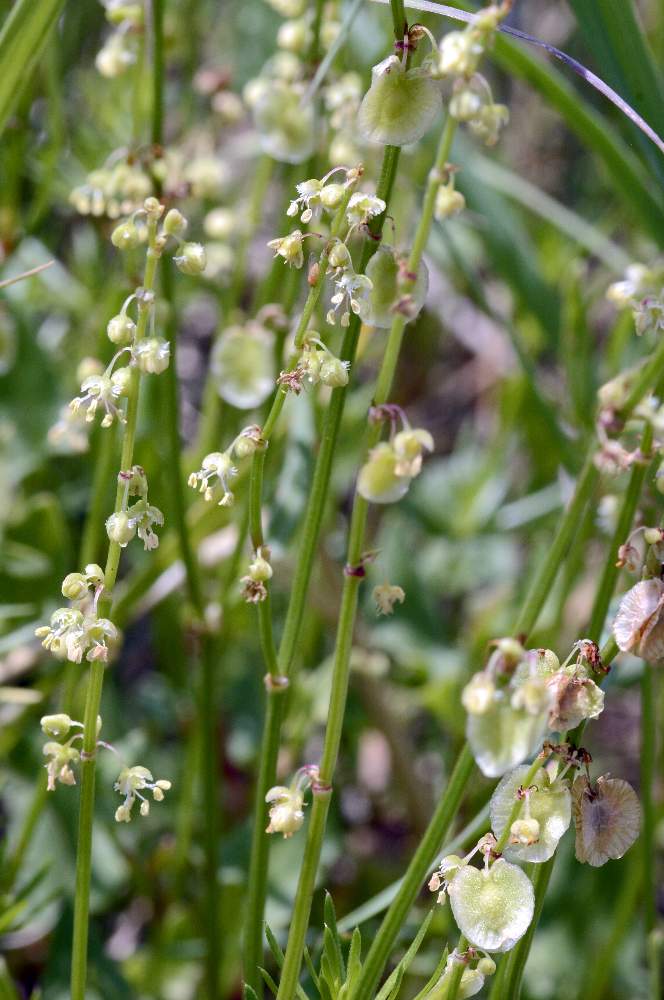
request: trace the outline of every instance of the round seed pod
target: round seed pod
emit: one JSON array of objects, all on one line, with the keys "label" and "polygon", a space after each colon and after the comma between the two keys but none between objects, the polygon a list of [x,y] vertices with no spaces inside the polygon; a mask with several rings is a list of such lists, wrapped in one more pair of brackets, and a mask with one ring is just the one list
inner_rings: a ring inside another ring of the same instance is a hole
[{"label": "round seed pod", "polygon": [[213,349],[211,359],[211,370],[220,397],[230,404],[240,409],[251,409],[261,404],[273,391],[275,375],[273,359],[273,333],[261,327],[251,327],[231,326],[222,332]]},{"label": "round seed pod", "polygon": [[452,911],[458,927],[472,945],[482,950],[490,952],[502,952],[510,950],[528,929],[534,913],[534,892],[531,882],[521,869],[501,858],[494,862],[488,870],[481,870],[469,865],[461,869],[451,882],[448,890]]},{"label": "round seed pod", "polygon": [[[365,319],[365,323],[381,328],[390,328],[395,316],[395,308],[405,294],[400,277],[399,257],[392,246],[381,245],[368,264],[366,270],[366,275],[371,281],[373,286],[369,295],[369,305]],[[428,291],[429,276],[427,266],[422,260],[413,289],[408,290],[409,302],[409,320],[414,319],[422,309]]]},{"label": "round seed pod", "polygon": [[357,487],[358,493],[365,499],[371,503],[387,504],[400,500],[407,492],[412,478],[408,476],[397,476],[396,469],[398,458],[390,443],[382,442],[375,447],[370,453],[367,461],[361,468],[358,476]]},{"label": "round seed pod", "polygon": [[[529,793],[530,816],[539,823],[539,839],[534,843],[527,845],[508,844],[503,851],[506,860],[541,863],[552,857],[561,838],[569,827],[571,820],[571,795],[567,785],[561,782],[550,783],[548,773],[542,768],[534,775],[533,784],[538,788]],[[490,802],[491,828],[498,839],[505,828],[516,799],[517,790],[524,782],[529,769],[528,765],[522,765],[506,774],[495,789]]]},{"label": "round seed pod", "polygon": [[358,115],[359,129],[367,139],[386,145],[402,146],[418,141],[431,126],[442,105],[441,93],[437,84],[425,73],[418,69],[405,70],[401,60],[392,55],[373,68],[371,85],[361,103]]},{"label": "round seed pod", "polygon": [[532,714],[524,707],[514,707],[510,699],[510,688],[497,691],[491,706],[482,714],[469,714],[467,718],[466,735],[479,768],[487,777],[499,777],[525,760],[538,750],[547,729],[549,706],[543,706],[538,713]]}]

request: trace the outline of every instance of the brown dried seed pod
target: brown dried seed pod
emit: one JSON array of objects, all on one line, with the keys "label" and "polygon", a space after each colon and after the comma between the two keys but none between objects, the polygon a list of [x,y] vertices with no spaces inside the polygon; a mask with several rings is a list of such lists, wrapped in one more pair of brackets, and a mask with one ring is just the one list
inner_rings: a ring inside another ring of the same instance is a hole
[{"label": "brown dried seed pod", "polygon": [[639,834],[641,822],[641,808],[634,789],[625,780],[600,777],[594,787],[586,776],[578,776],[572,788],[573,812],[576,829],[576,840],[575,847],[577,860],[598,868],[610,860],[621,858],[633,844]]},{"label": "brown dried seed pod", "polygon": [[613,626],[614,635],[619,649],[632,652],[651,663],[658,663],[664,661],[664,583],[658,579],[650,579],[639,582],[624,595]]}]

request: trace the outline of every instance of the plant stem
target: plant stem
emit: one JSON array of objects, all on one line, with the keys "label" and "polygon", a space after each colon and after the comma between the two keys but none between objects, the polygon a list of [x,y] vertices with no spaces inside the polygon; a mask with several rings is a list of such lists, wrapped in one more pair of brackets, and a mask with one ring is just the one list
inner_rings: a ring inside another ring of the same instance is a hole
[{"label": "plant stem", "polygon": [[[331,788],[340,746],[349,680],[350,659],[360,583],[363,574],[354,571],[362,566],[366,525],[369,503],[357,493],[354,498],[336,642],[331,691],[323,750],[319,770],[319,783],[314,789],[311,819],[296,896],[294,910],[279,987],[277,1000],[289,1000],[294,994],[297,984],[316,877],[331,795]],[[456,126],[455,120],[448,116],[442,133],[434,165],[430,173],[420,218],[408,262],[408,271],[417,276],[431,227],[437,190],[442,182],[444,169],[450,154]],[[387,402],[393,383],[407,319],[398,313],[392,324],[376,385],[373,405],[380,406]],[[381,423],[370,424],[366,437],[365,454],[377,444],[381,434]]]},{"label": "plant stem", "polygon": [[585,508],[595,488],[599,474],[593,460],[594,456],[592,446],[589,451],[578,479],[573,497],[562,519],[546,556],[529,588],[526,599],[514,628],[515,635],[527,637],[532,630],[554,582],[555,578],[571,544]]},{"label": "plant stem", "polygon": [[[83,748],[81,755],[81,785],[76,867],[76,879],[71,970],[71,1000],[84,1000],[87,974],[87,947],[96,761],[97,727],[103,684],[104,664],[98,660],[91,662],[84,719]],[[132,465],[137,422],[140,381],[140,370],[135,366],[131,372],[119,470],[129,470]],[[116,580],[121,550],[117,542],[110,541],[105,570],[105,588],[99,603],[99,617],[108,616],[112,602],[112,593]],[[159,256],[153,250],[157,222],[149,220],[149,243],[143,285],[147,292],[153,290]],[[150,310],[148,306],[140,305],[134,342],[138,342],[145,336]],[[125,492],[125,485],[118,479],[114,512],[118,513],[122,509]]]},{"label": "plant stem", "polygon": [[657,879],[653,876],[657,869],[656,828],[656,808],[654,798],[656,771],[657,737],[656,698],[656,680],[653,666],[645,662],[641,682],[641,737],[640,760],[640,795],[643,812],[643,823],[641,835],[641,847],[643,854],[644,887],[645,891],[644,906],[644,925],[646,940],[657,925]]},{"label": "plant stem", "polygon": [[164,14],[165,0],[151,0],[152,26],[152,111],[151,142],[157,147],[161,146],[163,142],[164,102]]},{"label": "plant stem", "polygon": [[[553,869],[555,854],[545,863],[530,866],[531,879],[535,892],[535,908],[533,918],[525,934],[520,940],[507,959],[507,967],[502,986],[499,996],[514,1000],[518,1000],[521,990],[521,983],[531,943],[543,909],[546,893]],[[497,995],[494,1000],[500,1000]]]},{"label": "plant stem", "polygon": [[[634,465],[621,507],[593,604],[587,635],[595,642],[599,642],[619,571],[616,561],[619,547],[624,543],[629,534],[640,497],[648,467],[644,462]],[[641,451],[647,456],[652,445],[653,435],[652,424],[646,422],[641,443]]]},{"label": "plant stem", "polygon": [[[452,971],[445,995],[445,1000],[456,1000],[463,973],[465,969],[465,964],[461,961],[456,961],[452,967]],[[455,950],[458,954],[462,954],[468,946],[468,942],[464,935],[460,934],[457,945]]]}]

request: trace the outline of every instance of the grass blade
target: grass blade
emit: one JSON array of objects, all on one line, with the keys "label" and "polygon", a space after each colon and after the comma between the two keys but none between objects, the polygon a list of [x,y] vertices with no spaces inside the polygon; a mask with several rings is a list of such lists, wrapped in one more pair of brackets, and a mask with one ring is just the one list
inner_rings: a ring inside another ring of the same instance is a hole
[{"label": "grass blade", "polygon": [[5,22],[0,33],[0,133],[4,130],[7,121],[30,78],[50,34],[64,5],[64,0],[17,0]]}]

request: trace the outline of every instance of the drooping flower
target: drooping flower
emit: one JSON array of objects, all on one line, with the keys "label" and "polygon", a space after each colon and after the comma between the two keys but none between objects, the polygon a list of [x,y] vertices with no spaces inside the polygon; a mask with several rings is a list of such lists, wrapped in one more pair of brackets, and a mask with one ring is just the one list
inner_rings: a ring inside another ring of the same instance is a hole
[{"label": "drooping flower", "polygon": [[47,791],[54,791],[58,781],[65,785],[76,785],[75,775],[71,765],[80,762],[80,751],[69,744],[61,744],[55,741],[50,741],[43,745],[43,754],[49,758],[48,762],[45,766],[47,771]]},{"label": "drooping flower", "polygon": [[92,615],[86,615],[78,608],[61,608],[52,613],[49,626],[41,626],[35,630],[35,635],[42,640],[43,647],[53,652],[55,655],[65,657],[72,662],[81,663],[84,655],[88,661],[97,660],[107,661],[109,649],[108,644],[116,641],[118,637],[117,629],[110,620]]},{"label": "drooping flower", "polygon": [[168,368],[170,359],[170,345],[163,337],[151,337],[140,341],[133,346],[132,357],[141,372],[148,374],[160,374]]},{"label": "drooping flower", "polygon": [[149,815],[150,804],[148,799],[140,793],[146,789],[152,792],[153,800],[158,802],[164,800],[164,792],[169,790],[172,786],[170,781],[165,779],[159,779],[155,781],[152,774],[146,767],[136,766],[122,768],[113,788],[124,797],[124,801],[116,810],[114,819],[118,822],[129,822],[132,817],[132,810],[137,797],[140,801],[140,815],[145,816]]},{"label": "drooping flower", "polygon": [[349,266],[340,271],[335,279],[335,292],[331,298],[332,309],[327,313],[326,320],[331,325],[335,325],[337,313],[341,308],[341,327],[349,326],[351,313],[364,318],[368,304],[368,297],[372,287],[372,282],[366,275],[358,274]]},{"label": "drooping flower", "polygon": [[221,491],[221,498],[218,502],[218,506],[231,506],[234,502],[234,496],[229,487],[230,480],[237,475],[238,470],[233,464],[231,457],[228,452],[215,452],[207,455],[203,460],[201,469],[197,472],[191,473],[188,479],[188,485],[193,488],[199,488],[199,492],[203,493],[205,501],[212,501]]},{"label": "drooping flower", "polygon": [[117,405],[123,394],[123,385],[114,383],[111,376],[105,373],[101,375],[94,375],[84,380],[81,386],[82,395],[73,399],[69,405],[71,409],[75,414],[84,409],[86,423],[94,420],[97,409],[101,406],[105,412],[100,425],[105,428],[110,426],[116,418],[121,423],[125,423],[125,416]]},{"label": "drooping flower", "polygon": [[386,582],[375,587],[372,593],[373,599],[376,605],[376,610],[379,615],[389,615],[393,614],[395,604],[398,603],[402,604],[405,599],[405,592],[400,586],[390,584]]},{"label": "drooping flower", "polygon": [[281,833],[284,838],[289,838],[302,827],[304,820],[304,795],[307,789],[313,785],[318,778],[318,767],[306,765],[298,770],[289,786],[275,786],[269,789],[264,800],[270,805],[269,814],[269,823],[266,829],[266,833]]}]

